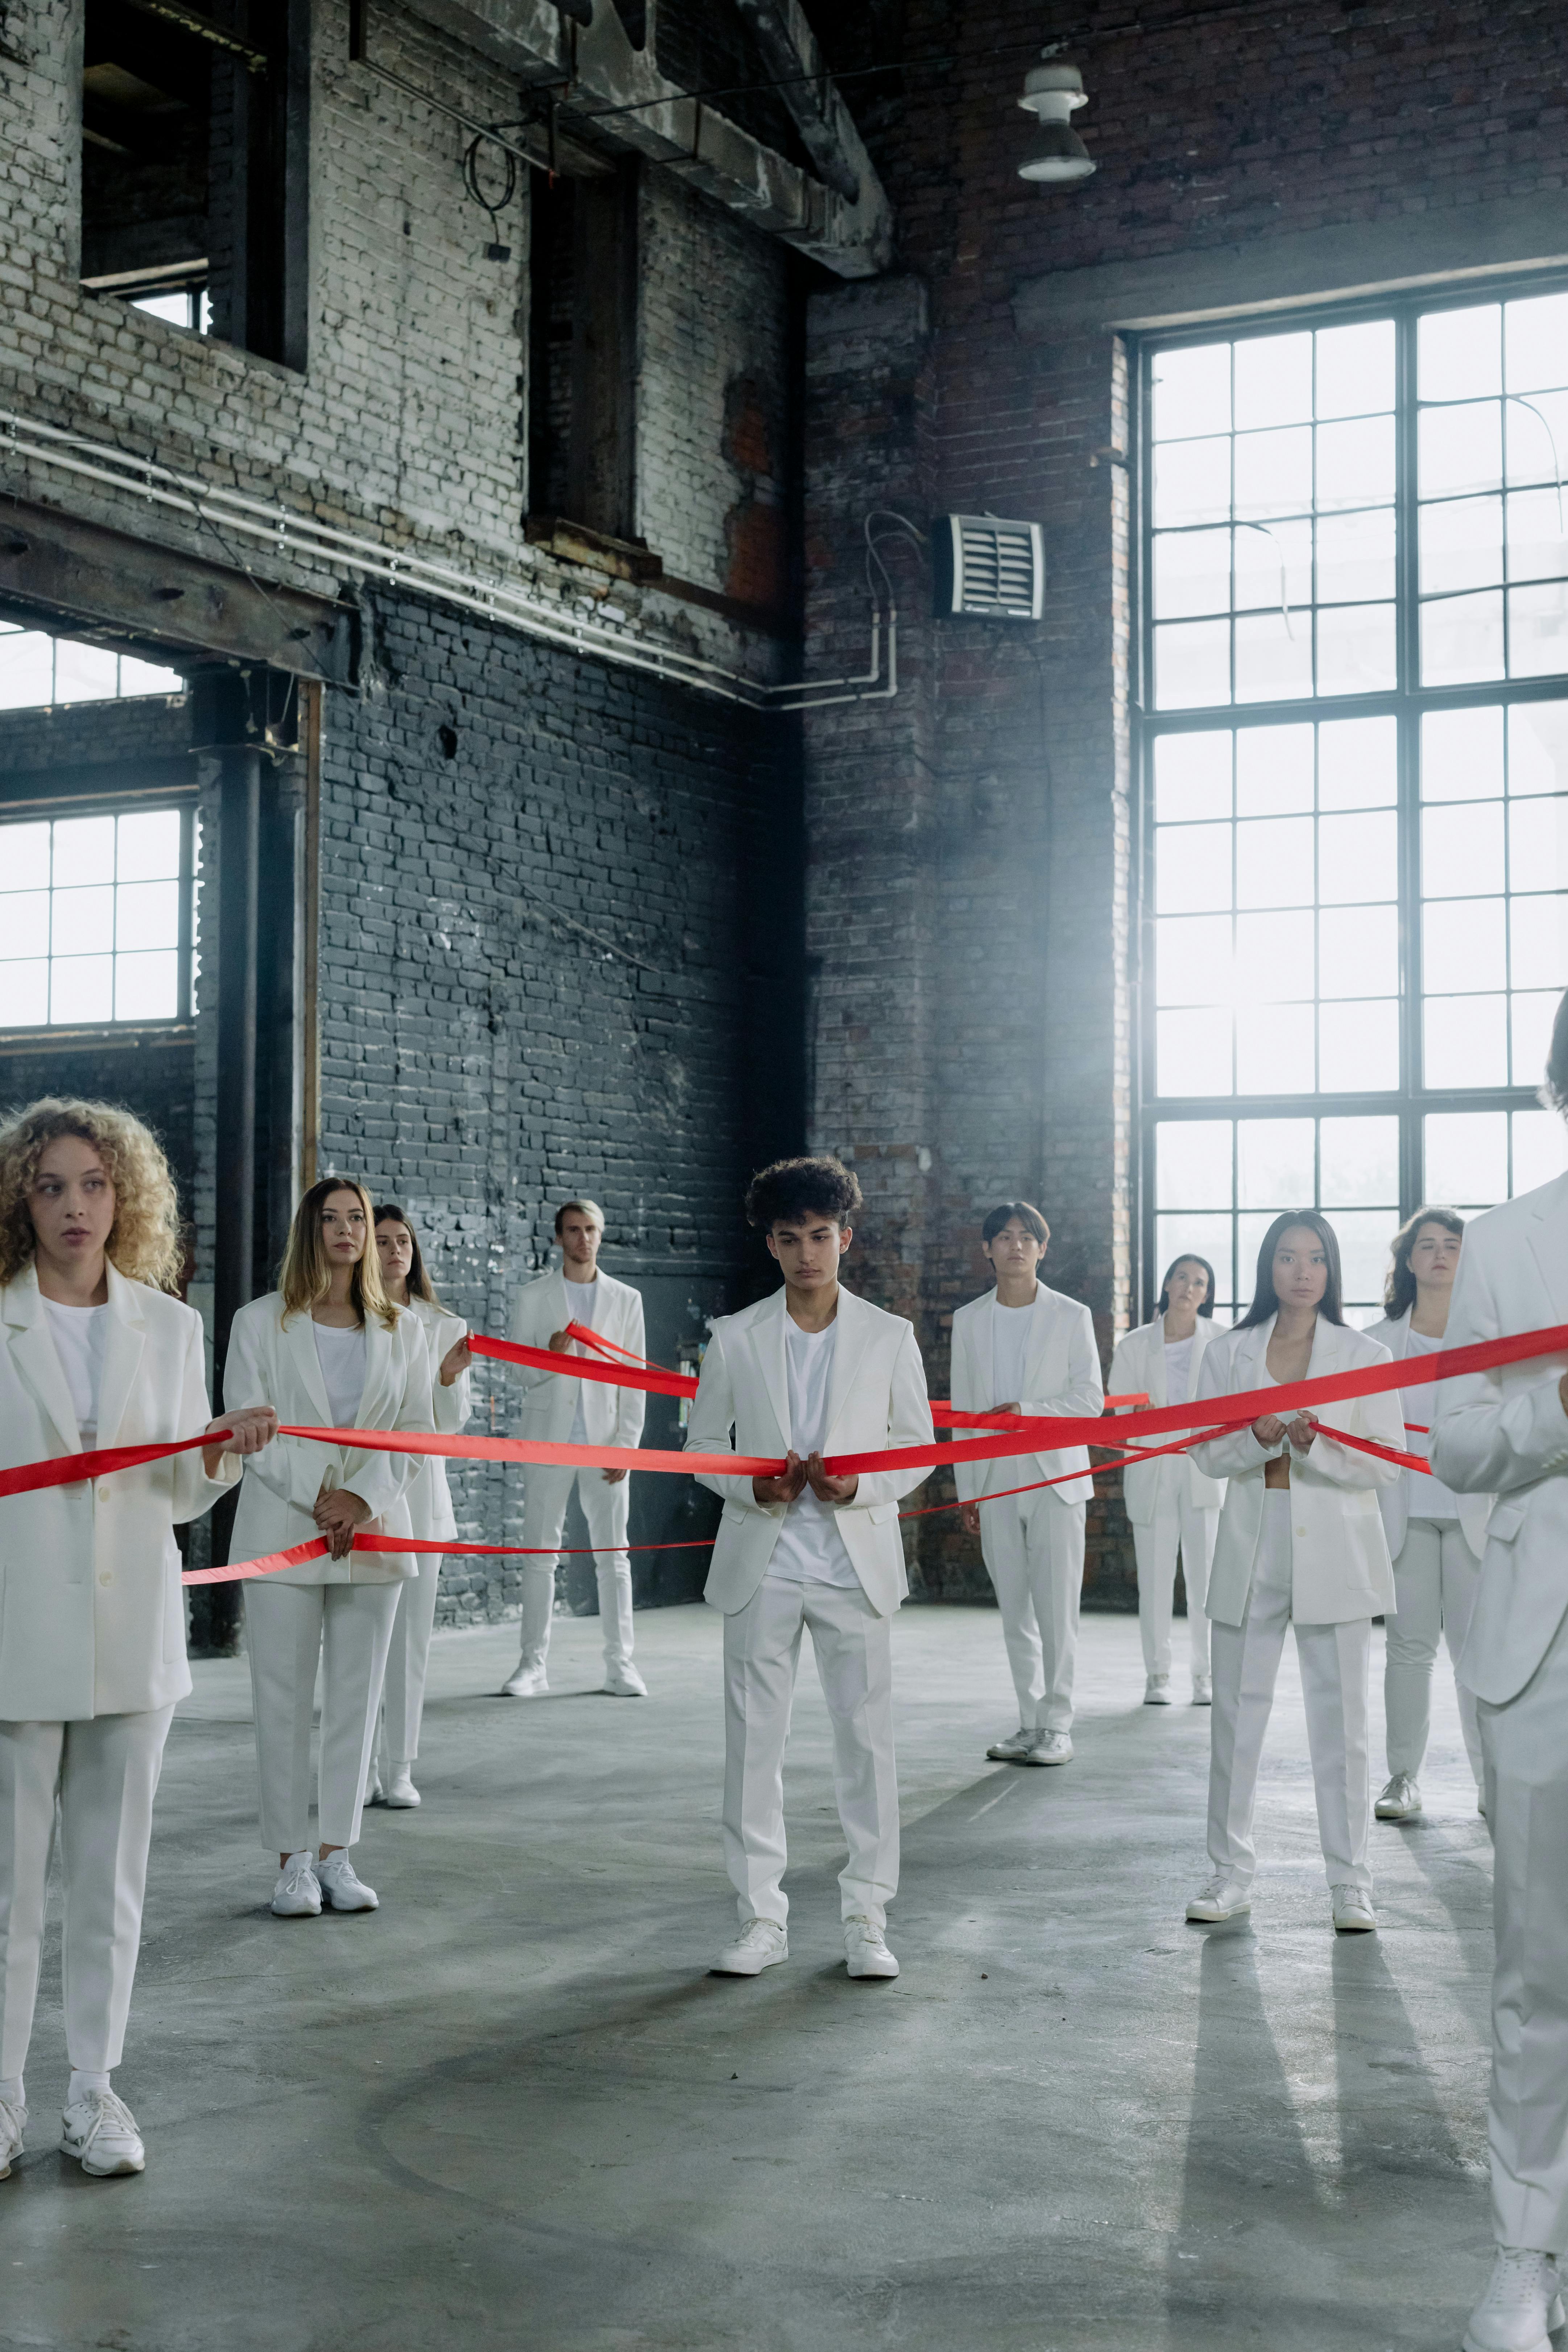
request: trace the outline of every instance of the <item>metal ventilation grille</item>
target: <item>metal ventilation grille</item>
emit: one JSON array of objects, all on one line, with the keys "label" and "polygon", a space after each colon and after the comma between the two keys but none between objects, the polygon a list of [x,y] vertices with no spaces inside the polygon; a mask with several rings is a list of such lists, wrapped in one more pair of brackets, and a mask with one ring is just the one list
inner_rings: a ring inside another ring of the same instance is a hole
[{"label": "metal ventilation grille", "polygon": [[1042,614],[1045,576],[1042,533],[1039,524],[990,516],[952,515],[944,518],[946,531],[937,535],[939,610],[942,613],[1037,621]]}]

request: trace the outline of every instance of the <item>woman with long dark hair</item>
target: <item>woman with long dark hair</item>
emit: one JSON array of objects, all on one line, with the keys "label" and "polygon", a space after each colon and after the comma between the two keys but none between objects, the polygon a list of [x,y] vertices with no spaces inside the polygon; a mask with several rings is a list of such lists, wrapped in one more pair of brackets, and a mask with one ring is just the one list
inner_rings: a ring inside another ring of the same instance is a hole
[{"label": "woman with long dark hair", "polygon": [[[1375,1490],[1403,1475],[1397,1466],[1336,1442],[1335,1430],[1397,1448],[1403,1444],[1403,1412],[1395,1391],[1283,1416],[1265,1412],[1247,1427],[1192,1448],[1200,1469],[1228,1480],[1206,1604],[1213,1625],[1214,1691],[1208,1824],[1211,1880],[1186,1908],[1189,1920],[1216,1922],[1248,1911],[1256,1860],[1251,1827],[1261,1753],[1287,1628],[1295,1627],[1321,1836],[1336,1930],[1375,1930],[1369,1841],[1368,1683],[1372,1618],[1393,1606],[1394,1586]],[[1241,1323],[1209,1345],[1198,1381],[1199,1399],[1215,1400],[1389,1360],[1389,1349],[1344,1324],[1338,1238],[1319,1212],[1301,1209],[1277,1217],[1262,1238],[1252,1304]]]},{"label": "woman with long dark hair", "polygon": [[[1225,1484],[1205,1475],[1186,1456],[1168,1455],[1123,1469],[1123,1497],[1134,1538],[1141,1632],[1146,1678],[1144,1704],[1167,1705],[1171,1700],[1173,1600],[1178,1551],[1182,1561],[1186,1595],[1193,1703],[1203,1706],[1211,1701],[1210,1656],[1205,1600]],[[1155,1318],[1121,1338],[1114,1352],[1109,1381],[1112,1392],[1146,1394],[1152,1406],[1184,1403],[1194,1394],[1205,1351],[1214,1335],[1215,1275],[1207,1260],[1185,1252],[1175,1259],[1163,1276]]]}]

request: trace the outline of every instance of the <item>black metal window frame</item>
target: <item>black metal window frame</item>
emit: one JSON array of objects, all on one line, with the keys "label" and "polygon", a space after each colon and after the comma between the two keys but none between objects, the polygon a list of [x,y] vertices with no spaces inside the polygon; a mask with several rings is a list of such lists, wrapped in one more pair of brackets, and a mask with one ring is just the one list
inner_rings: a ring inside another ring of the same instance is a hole
[{"label": "black metal window frame", "polygon": [[[1419,735],[1425,712],[1568,698],[1568,673],[1426,688],[1420,685],[1416,356],[1417,321],[1432,312],[1568,291],[1568,275],[1560,270],[1500,274],[1334,304],[1308,305],[1131,337],[1134,391],[1132,586],[1134,688],[1131,709],[1135,793],[1133,888],[1134,1129],[1137,1151],[1137,1289],[1142,1320],[1152,1316],[1160,1274],[1156,1247],[1156,1129],[1172,1121],[1398,1116],[1401,1220],[1424,1200],[1425,1118],[1441,1112],[1531,1110],[1539,1103],[1531,1086],[1432,1090],[1423,1085]],[[1393,1092],[1162,1097],[1156,1092],[1155,1034],[1153,746],[1163,736],[1369,717],[1392,715],[1397,723],[1399,1014],[1401,1087]],[[1385,319],[1395,331],[1395,613],[1398,683],[1388,691],[1217,705],[1162,712],[1153,708],[1153,562],[1152,361],[1163,351],[1252,340]],[[1236,1142],[1233,1135],[1233,1215],[1236,1212]],[[1508,1146],[1510,1192],[1513,1145],[1510,1121]],[[1246,1288],[1247,1270],[1237,1266],[1237,1291]]]},{"label": "black metal window frame", "polygon": [[198,814],[195,789],[163,789],[87,795],[52,794],[27,799],[0,798],[0,856],[5,829],[16,824],[106,815],[172,813],[180,819],[178,971],[178,1009],[174,1014],[157,1019],[132,1017],[87,1023],[47,1023],[12,1027],[0,1020],[0,1046],[11,1054],[65,1039],[101,1039],[108,1044],[138,1036],[175,1035],[192,1030],[195,1015],[196,839]]}]

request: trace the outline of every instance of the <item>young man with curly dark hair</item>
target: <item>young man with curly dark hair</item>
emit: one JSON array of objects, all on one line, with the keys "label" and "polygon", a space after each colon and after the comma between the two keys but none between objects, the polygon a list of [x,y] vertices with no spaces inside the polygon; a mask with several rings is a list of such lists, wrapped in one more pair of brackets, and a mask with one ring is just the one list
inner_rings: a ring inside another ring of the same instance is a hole
[{"label": "young man with curly dark hair", "polygon": [[862,1199],[856,1177],[833,1157],[782,1160],[756,1175],[745,1211],[784,1276],[781,1289],[712,1327],[687,1438],[691,1450],[784,1459],[778,1477],[698,1474],[725,1503],[704,1596],[724,1612],[726,1770],[721,1828],[726,1865],[737,1895],[741,1929],[714,1962],[716,1972],[750,1977],[788,1958],[782,1768],[803,1631],[809,1630],[833,1729],[836,1791],[849,1857],[839,1880],[847,1971],[854,1978],[894,1978],[900,1971],[883,1934],[898,1876],[899,1818],[891,1712],[891,1618],[908,1591],[897,1505],[926,1477],[925,1468],[843,1476],[830,1473],[831,1456],[929,1444],[933,1433],[923,1367],[911,1325],[842,1288],[837,1277]]}]

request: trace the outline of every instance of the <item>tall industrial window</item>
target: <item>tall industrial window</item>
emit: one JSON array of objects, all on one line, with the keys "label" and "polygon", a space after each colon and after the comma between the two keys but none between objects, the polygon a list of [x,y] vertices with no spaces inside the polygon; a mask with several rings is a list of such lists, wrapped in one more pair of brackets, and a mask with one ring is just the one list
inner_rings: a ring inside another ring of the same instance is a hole
[{"label": "tall industrial window", "polygon": [[27,816],[0,822],[0,1032],[181,1022],[191,1017],[195,812],[189,806],[166,806],[54,817]]},{"label": "tall industrial window", "polygon": [[0,709],[6,710],[133,698],[184,695],[186,683],[182,674],[106,647],[0,621]]},{"label": "tall industrial window", "polygon": [[1552,1015],[1568,974],[1568,293],[1533,288],[1490,300],[1400,302],[1313,322],[1152,345],[1142,355],[1142,1087],[1145,1312],[1169,1257],[1191,1248],[1213,1261],[1226,1318],[1249,1298],[1258,1239],[1279,1209],[1320,1204],[1341,1235],[1352,1319],[1375,1317],[1392,1230],[1423,1199],[1481,1209],[1560,1172],[1568,1155],[1561,1122],[1535,1104]]}]

